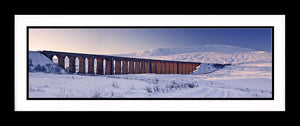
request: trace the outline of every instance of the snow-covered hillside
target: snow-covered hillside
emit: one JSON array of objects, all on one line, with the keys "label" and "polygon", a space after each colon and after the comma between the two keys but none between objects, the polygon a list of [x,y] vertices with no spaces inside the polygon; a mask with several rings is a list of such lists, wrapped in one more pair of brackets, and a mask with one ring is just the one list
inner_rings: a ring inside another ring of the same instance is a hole
[{"label": "snow-covered hillside", "polygon": [[203,46],[195,46],[187,48],[161,48],[148,50],[135,53],[125,54],[119,54],[118,56],[134,57],[139,58],[144,58],[155,59],[166,60],[189,61],[195,62],[210,63],[215,63],[226,64],[228,63],[233,64],[256,63],[271,63],[272,61],[272,54],[269,52],[263,51],[259,51],[251,49],[236,46],[226,45],[205,45]]},{"label": "snow-covered hillside", "polygon": [[54,63],[48,58],[42,54],[38,52],[33,51],[29,51],[28,68],[29,72],[43,72],[60,73],[65,73],[65,70],[60,67]]},{"label": "snow-covered hillside", "polygon": [[188,47],[178,48],[160,48],[143,51],[136,53],[132,53],[127,55],[130,56],[130,55],[141,56],[162,56],[179,54],[186,53],[204,52],[209,52],[226,53],[234,53],[247,52],[256,51],[251,49],[236,46],[228,45],[223,45],[211,44],[207,44],[209,45],[197,46]]}]

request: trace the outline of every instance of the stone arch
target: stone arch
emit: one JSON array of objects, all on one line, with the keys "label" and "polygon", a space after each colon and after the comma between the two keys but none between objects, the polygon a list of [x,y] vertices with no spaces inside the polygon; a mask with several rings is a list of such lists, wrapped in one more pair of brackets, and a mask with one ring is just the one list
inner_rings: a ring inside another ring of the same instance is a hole
[{"label": "stone arch", "polygon": [[79,73],[79,62],[80,62],[78,57],[75,57],[75,73]]},{"label": "stone arch", "polygon": [[182,74],[185,74],[185,63],[182,63]]},{"label": "stone arch", "polygon": [[133,74],[134,72],[134,61],[133,60],[129,60],[129,64],[128,62],[129,66],[128,71],[129,74]]},{"label": "stone arch", "polygon": [[51,58],[52,62],[53,62],[58,65],[58,57],[55,55],[54,54]]},{"label": "stone arch", "polygon": [[141,74],[145,73],[145,61],[141,61],[140,64],[140,72]]},{"label": "stone arch", "polygon": [[166,62],[165,64],[166,68],[165,66],[166,71],[166,74],[170,74],[170,67],[169,62]]},{"label": "stone arch", "polygon": [[162,60],[161,65],[161,74],[166,74],[166,62],[163,62]]},{"label": "stone arch", "polygon": [[122,74],[123,70],[123,60],[120,60],[120,74]]},{"label": "stone arch", "polygon": [[161,74],[161,64],[158,60],[158,62],[156,62],[156,72],[157,74]]},{"label": "stone arch", "polygon": [[106,75],[106,59],[103,59],[103,66],[102,64],[103,70],[103,75]]},{"label": "stone arch", "polygon": [[112,59],[108,58],[104,59],[106,60],[106,62],[105,66],[106,64],[105,69],[105,75],[111,75],[113,71],[112,70],[112,65],[113,65],[112,61],[113,63]]},{"label": "stone arch", "polygon": [[114,74],[121,74],[121,61],[122,60],[118,59],[113,60],[115,61],[115,63],[114,67],[115,65],[114,70],[115,70]]},{"label": "stone arch", "polygon": [[150,73],[156,73],[156,66],[157,66],[155,61],[151,61]]},{"label": "stone arch", "polygon": [[121,61],[121,66],[122,64],[121,68],[122,66],[121,71],[122,69],[121,73],[123,74],[127,74],[128,72],[128,68],[129,64],[128,66],[129,63],[127,62],[130,62],[124,59],[122,60]]},{"label": "stone arch", "polygon": [[96,74],[101,75],[103,75],[103,59],[101,58],[95,58],[97,63],[95,64],[97,64],[96,67]]},{"label": "stone arch", "polygon": [[193,73],[193,68],[192,63],[189,63],[189,73]]},{"label": "stone arch", "polygon": [[151,70],[150,66],[151,68],[150,61],[145,61],[145,73],[150,73],[150,68]]},{"label": "stone arch", "polygon": [[178,68],[178,74],[182,74],[182,63],[178,63],[177,70]]},{"label": "stone arch", "polygon": [[63,67],[68,73],[69,71],[69,62],[70,64],[69,60],[69,56],[66,56],[62,59],[64,59],[64,67]]},{"label": "stone arch", "polygon": [[94,71],[94,60],[93,59],[95,58],[91,57],[87,57],[88,61],[88,74],[93,74],[91,75],[95,74]]},{"label": "stone arch", "polygon": [[75,63],[75,57],[71,56],[68,56],[69,60],[69,72],[71,73],[75,73],[76,72]]},{"label": "stone arch", "polygon": [[185,74],[188,74],[189,72],[189,63],[185,63]]},{"label": "stone arch", "polygon": [[178,74],[178,69],[177,64],[178,66],[177,62],[174,62],[173,65],[174,70],[173,68],[174,72],[174,74]]},{"label": "stone arch", "polygon": [[85,74],[85,58],[80,56],[77,57],[79,61],[79,66],[78,67],[80,75],[81,74]]},{"label": "stone arch", "polygon": [[147,73],[147,63],[148,65],[147,61],[143,61],[144,62],[144,66],[143,70],[144,68],[144,73]]},{"label": "stone arch", "polygon": [[140,62],[136,60],[136,61],[133,62],[135,63],[134,72],[135,74],[139,74],[140,72]]},{"label": "stone arch", "polygon": [[[58,63],[56,64],[62,68],[64,68],[64,58],[60,55],[59,55],[56,54],[52,56],[52,60],[55,64],[56,63]],[[57,61],[57,62],[55,60],[56,57]]]},{"label": "stone arch", "polygon": [[135,74],[135,70],[136,68],[135,65],[136,67],[136,62],[134,60],[133,63],[133,74]]},{"label": "stone arch", "polygon": [[87,74],[88,72],[88,64],[89,62],[87,57],[85,57],[84,60],[85,65],[84,66],[85,69],[84,73]]},{"label": "stone arch", "polygon": [[129,72],[130,64],[129,66],[130,61],[128,59],[127,64],[127,75]]},{"label": "stone arch", "polygon": [[169,65],[169,70],[170,74],[174,74],[174,67],[173,62],[170,62]]},{"label": "stone arch", "polygon": [[112,69],[113,67],[112,72],[112,74],[116,74],[115,73],[116,68],[115,70],[116,62],[116,60],[114,59],[112,60],[113,64]]},{"label": "stone arch", "polygon": [[64,59],[64,68],[67,72],[74,73],[75,73],[75,61],[74,57],[70,56],[66,56],[62,59]]},{"label": "stone arch", "polygon": [[93,71],[94,73],[92,74],[97,74],[97,70],[98,72],[97,68],[98,64],[97,63],[97,59],[95,57],[93,60],[93,67],[94,65],[93,69],[94,67]]}]

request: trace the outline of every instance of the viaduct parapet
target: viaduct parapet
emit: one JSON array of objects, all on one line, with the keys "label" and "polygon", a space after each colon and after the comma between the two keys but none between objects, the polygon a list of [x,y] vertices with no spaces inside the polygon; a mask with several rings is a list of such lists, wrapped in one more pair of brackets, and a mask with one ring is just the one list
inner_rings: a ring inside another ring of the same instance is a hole
[{"label": "viaduct parapet", "polygon": [[[197,62],[186,62],[178,61],[160,60],[150,59],[134,58],[103,55],[86,54],[78,53],[61,52],[55,51],[39,51],[47,57],[52,60],[55,55],[58,60],[58,66],[59,66],[65,69],[65,58],[68,57],[69,61],[69,68],[66,70],[71,73],[76,73],[76,64],[75,66],[76,57],[79,61],[79,69],[78,73],[81,74],[88,74],[106,75],[121,74],[141,74],[145,73],[168,74],[189,74],[195,71],[196,69],[201,63]],[[85,59],[89,60],[88,61],[87,70],[86,69]],[[94,60],[97,60],[96,65],[94,61]],[[96,66],[96,68],[93,67]]]}]

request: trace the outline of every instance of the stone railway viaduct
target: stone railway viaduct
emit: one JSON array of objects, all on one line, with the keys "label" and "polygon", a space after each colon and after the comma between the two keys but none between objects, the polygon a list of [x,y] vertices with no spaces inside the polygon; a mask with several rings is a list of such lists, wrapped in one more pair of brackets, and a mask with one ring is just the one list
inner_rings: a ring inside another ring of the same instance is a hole
[{"label": "stone railway viaduct", "polygon": [[[179,61],[157,60],[151,59],[133,58],[123,57],[103,55],[86,54],[76,53],[63,52],[51,51],[39,51],[47,57],[52,60],[53,57],[56,56],[58,60],[58,65],[63,68],[65,68],[65,57],[69,57],[69,67],[68,72],[72,73],[76,73],[75,59],[78,58],[79,60],[79,74],[85,74],[85,59],[89,60],[88,61],[88,74],[95,74],[94,67],[94,60],[96,59],[97,63],[96,68],[96,74],[100,75],[125,74],[140,74],[145,73],[168,74],[187,74],[191,73],[196,70],[196,68],[202,63],[196,62],[185,62]],[[105,61],[105,66],[103,65]]]}]

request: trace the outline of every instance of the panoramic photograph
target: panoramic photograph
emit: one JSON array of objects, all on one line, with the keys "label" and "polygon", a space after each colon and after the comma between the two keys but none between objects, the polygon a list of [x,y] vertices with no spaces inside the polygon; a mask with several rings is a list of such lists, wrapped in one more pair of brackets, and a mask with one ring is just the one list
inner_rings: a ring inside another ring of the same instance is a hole
[{"label": "panoramic photograph", "polygon": [[132,98],[149,99],[153,98],[172,99],[236,99],[268,99],[273,98],[273,82],[272,73],[273,69],[272,52],[272,35],[273,27],[161,27],[52,27],[27,27],[28,46],[27,63],[28,80],[27,87],[28,99],[49,98],[62,99],[66,98],[107,99],[128,99]]}]

